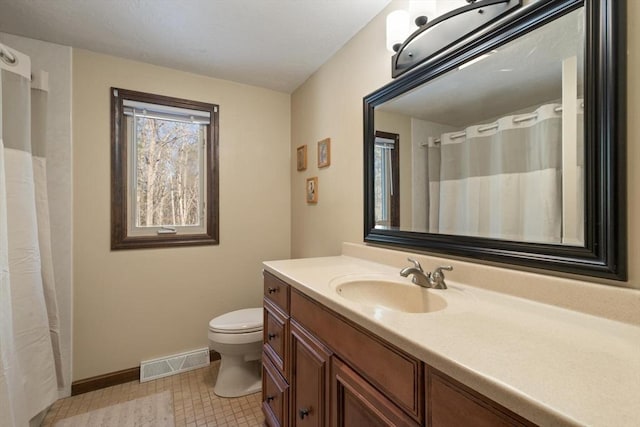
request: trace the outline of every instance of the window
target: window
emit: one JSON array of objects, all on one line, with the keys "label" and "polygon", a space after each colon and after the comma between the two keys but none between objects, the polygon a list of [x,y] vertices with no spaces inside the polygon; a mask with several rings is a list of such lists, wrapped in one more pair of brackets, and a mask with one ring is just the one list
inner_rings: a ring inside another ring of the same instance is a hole
[{"label": "window", "polygon": [[111,108],[112,156],[112,230],[111,249],[119,249],[218,244],[218,119],[219,109],[216,105],[114,88],[111,88],[112,96]]}]

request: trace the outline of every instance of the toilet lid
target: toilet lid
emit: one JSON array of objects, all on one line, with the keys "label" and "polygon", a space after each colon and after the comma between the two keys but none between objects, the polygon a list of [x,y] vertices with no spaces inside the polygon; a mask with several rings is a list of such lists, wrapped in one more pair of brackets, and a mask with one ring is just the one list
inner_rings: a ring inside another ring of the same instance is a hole
[{"label": "toilet lid", "polygon": [[263,308],[251,308],[249,309],[243,309],[227,313],[220,316],[216,317],[209,322],[209,329],[214,332],[231,333],[244,333],[260,331],[263,327]]}]

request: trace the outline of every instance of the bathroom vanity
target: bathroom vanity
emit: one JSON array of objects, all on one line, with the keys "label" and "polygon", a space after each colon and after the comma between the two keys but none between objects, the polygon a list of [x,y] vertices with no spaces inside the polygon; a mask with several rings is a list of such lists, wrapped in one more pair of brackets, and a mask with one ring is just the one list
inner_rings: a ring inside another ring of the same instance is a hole
[{"label": "bathroom vanity", "polygon": [[[640,391],[640,362],[634,360],[640,353],[640,328],[460,284],[447,278],[448,290],[423,290],[401,277],[395,267],[348,256],[265,262],[264,282],[263,411],[269,426],[292,426],[297,425],[332,426],[591,425],[632,425],[640,419],[640,409],[634,400]],[[408,298],[376,304],[377,292],[341,295],[340,289],[360,282],[397,285],[397,294]],[[426,294],[422,308],[415,295],[407,292],[416,289]],[[429,305],[430,296],[444,299],[444,304]]]},{"label": "bathroom vanity", "polygon": [[292,425],[422,426],[426,417],[427,425],[439,426],[454,425],[534,425],[526,420],[470,388],[456,381],[315,301],[270,273],[265,271],[265,347],[263,368],[264,412],[270,426]]}]

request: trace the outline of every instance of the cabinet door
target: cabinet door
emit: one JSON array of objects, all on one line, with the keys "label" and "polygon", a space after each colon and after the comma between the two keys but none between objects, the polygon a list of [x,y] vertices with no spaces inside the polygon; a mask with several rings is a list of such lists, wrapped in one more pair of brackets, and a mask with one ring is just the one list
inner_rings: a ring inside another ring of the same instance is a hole
[{"label": "cabinet door", "polygon": [[337,427],[359,427],[363,426],[372,427],[419,427],[417,423],[347,365],[334,356],[332,360],[332,394],[335,403],[332,407],[332,426]]},{"label": "cabinet door", "polygon": [[321,343],[306,331],[292,319],[291,324],[291,357],[292,361],[291,388],[291,414],[290,418],[292,426],[328,426],[329,378],[329,361],[332,353]]}]

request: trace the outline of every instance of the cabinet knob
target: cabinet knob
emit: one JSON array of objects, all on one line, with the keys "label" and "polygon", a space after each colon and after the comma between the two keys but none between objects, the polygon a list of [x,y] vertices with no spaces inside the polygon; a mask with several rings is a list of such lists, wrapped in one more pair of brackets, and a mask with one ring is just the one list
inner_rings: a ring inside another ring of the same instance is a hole
[{"label": "cabinet knob", "polygon": [[277,335],[274,333],[269,333],[268,335],[268,339],[271,340],[275,339]]},{"label": "cabinet knob", "polygon": [[274,400],[275,398],[275,396],[267,396],[266,398],[266,402],[268,403]]},{"label": "cabinet knob", "polygon": [[308,416],[310,412],[310,409],[306,408],[301,408],[303,409],[299,409],[299,416],[302,421],[306,416]]},{"label": "cabinet knob", "polygon": [[268,293],[271,294],[276,293],[278,290],[278,288],[270,287],[268,289]]}]

